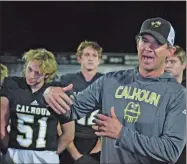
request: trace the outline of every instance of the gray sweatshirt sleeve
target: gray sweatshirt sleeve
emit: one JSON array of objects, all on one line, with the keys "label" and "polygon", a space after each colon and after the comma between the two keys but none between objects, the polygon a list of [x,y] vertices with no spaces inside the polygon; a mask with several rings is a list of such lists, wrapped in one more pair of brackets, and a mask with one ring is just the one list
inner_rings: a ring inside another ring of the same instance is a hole
[{"label": "gray sweatshirt sleeve", "polygon": [[116,145],[133,153],[137,153],[144,156],[148,156],[163,162],[176,162],[182,151],[184,147],[186,140],[186,95],[185,91],[181,89],[182,90],[178,91],[170,102],[171,102],[168,108],[167,107],[168,111],[165,119],[165,123],[163,127],[163,132],[161,136],[155,137],[149,137],[132,130],[126,127],[122,127],[120,139],[116,140]]},{"label": "gray sweatshirt sleeve", "polygon": [[87,114],[97,109],[95,108],[101,104],[101,99],[102,89],[103,81],[104,77],[103,76],[101,77],[92,83],[92,84],[82,91],[77,95],[74,96],[74,99],[73,104],[71,108],[71,118],[74,119],[79,119],[83,117]]}]

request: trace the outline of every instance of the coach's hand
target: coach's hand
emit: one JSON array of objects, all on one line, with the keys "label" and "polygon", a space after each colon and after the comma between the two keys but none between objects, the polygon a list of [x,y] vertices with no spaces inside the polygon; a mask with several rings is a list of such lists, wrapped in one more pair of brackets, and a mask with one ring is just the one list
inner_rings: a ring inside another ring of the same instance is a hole
[{"label": "coach's hand", "polygon": [[99,127],[95,133],[98,136],[103,136],[111,138],[116,139],[120,138],[120,132],[123,126],[119,120],[117,118],[115,114],[115,110],[114,107],[111,107],[110,111],[111,117],[103,115],[104,114],[99,114],[95,115],[96,119],[95,118],[96,125],[100,126]]},{"label": "coach's hand", "polygon": [[44,98],[46,102],[55,112],[59,114],[63,113],[64,115],[69,109],[70,111],[70,105],[74,104],[73,103],[71,99],[65,92],[70,91],[73,87],[73,85],[71,84],[69,85],[68,86],[63,88],[59,87],[48,87],[45,91],[43,95]]}]

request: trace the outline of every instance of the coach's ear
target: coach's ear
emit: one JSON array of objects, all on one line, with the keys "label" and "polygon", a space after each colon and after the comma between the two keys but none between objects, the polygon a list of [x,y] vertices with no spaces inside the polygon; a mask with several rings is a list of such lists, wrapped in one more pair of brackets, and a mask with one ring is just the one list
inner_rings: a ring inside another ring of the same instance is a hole
[{"label": "coach's ear", "polygon": [[47,73],[44,78],[46,79],[50,77],[49,76]]}]

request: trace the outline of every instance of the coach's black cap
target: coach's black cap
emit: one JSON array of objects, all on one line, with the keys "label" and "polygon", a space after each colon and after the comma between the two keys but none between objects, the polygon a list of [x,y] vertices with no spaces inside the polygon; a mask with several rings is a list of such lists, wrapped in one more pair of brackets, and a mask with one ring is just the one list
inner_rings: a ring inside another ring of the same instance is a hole
[{"label": "coach's black cap", "polygon": [[162,44],[166,44],[164,43],[169,42],[172,46],[174,45],[175,33],[175,32],[171,24],[171,23],[164,19],[159,17],[155,17],[157,18],[151,18],[144,21],[141,27],[139,35],[145,34],[149,34],[151,35]]}]

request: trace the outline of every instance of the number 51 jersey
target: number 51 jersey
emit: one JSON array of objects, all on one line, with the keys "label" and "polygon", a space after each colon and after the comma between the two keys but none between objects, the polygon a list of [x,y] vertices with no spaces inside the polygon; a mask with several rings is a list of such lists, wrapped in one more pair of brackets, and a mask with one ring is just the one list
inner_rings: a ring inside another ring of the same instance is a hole
[{"label": "number 51 jersey", "polygon": [[9,106],[11,123],[11,127],[9,139],[9,147],[19,149],[40,150],[40,151],[44,150],[57,151],[57,124],[59,120],[61,124],[71,121],[66,118],[66,117],[62,115],[58,115],[49,108],[46,108],[41,101],[41,99],[43,92],[48,85],[45,85],[39,90],[33,93],[30,88],[27,84],[25,78],[19,77],[9,77],[5,79],[5,80],[0,92],[0,96],[8,97],[9,101]]}]

